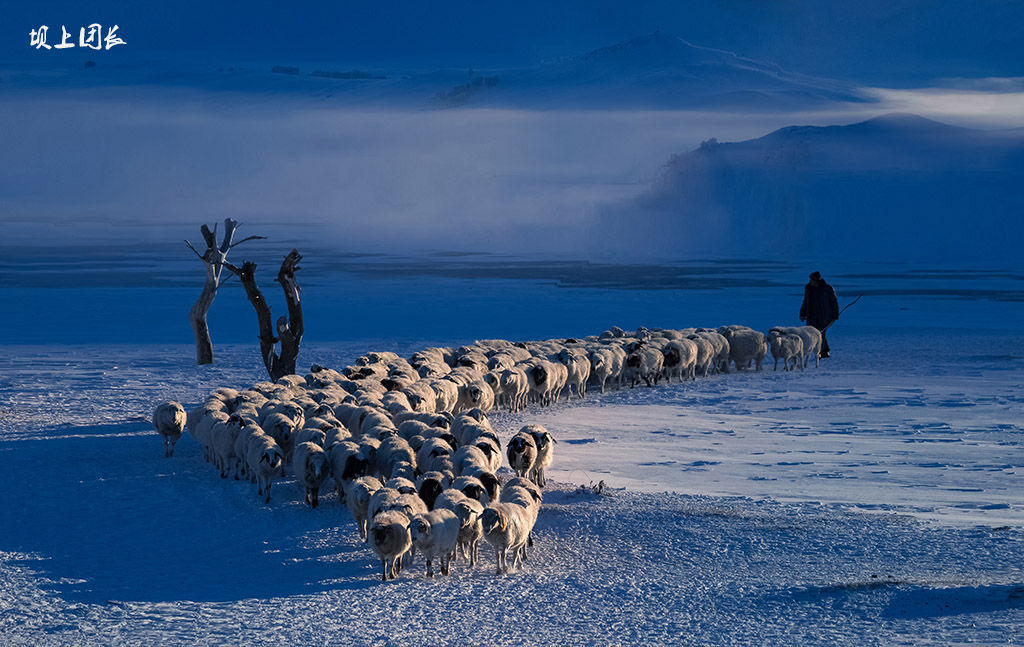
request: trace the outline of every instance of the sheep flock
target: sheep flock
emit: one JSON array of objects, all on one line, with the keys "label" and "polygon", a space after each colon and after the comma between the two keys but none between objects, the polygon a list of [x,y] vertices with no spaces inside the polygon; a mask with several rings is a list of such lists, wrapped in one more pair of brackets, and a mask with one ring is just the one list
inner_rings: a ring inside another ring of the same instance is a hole
[{"label": "sheep flock", "polygon": [[[220,387],[186,415],[178,402],[160,402],[153,415],[154,426],[165,442],[165,456],[172,457],[174,444],[185,426],[223,478],[248,479],[268,504],[273,483],[290,471],[311,507],[319,506],[321,489],[331,481],[339,501],[349,509],[360,537],[381,561],[381,580],[393,579],[420,554],[428,576],[449,574],[456,559],[476,567],[481,539],[493,548],[497,574],[521,568],[533,543],[533,531],[541,506],[546,470],[552,463],[556,441],[543,426],[530,423],[508,437],[504,449],[487,413],[499,409],[515,412],[586,396],[588,389],[605,390],[675,380],[683,381],[734,370],[760,369],[768,352],[787,369],[806,366],[820,352],[821,334],[811,327],[777,327],[765,334],[742,325],[678,330],[640,328],[631,333],[615,327],[598,336],[516,343],[486,339],[460,348],[426,348],[405,359],[392,352],[369,352],[341,371],[314,365],[306,376],[292,375],[241,390]],[[506,461],[512,475],[501,468]]]}]

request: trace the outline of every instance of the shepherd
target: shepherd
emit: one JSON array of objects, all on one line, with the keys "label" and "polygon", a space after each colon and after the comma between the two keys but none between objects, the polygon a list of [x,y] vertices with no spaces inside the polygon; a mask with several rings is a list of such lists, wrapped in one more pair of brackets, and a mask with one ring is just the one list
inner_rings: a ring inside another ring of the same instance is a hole
[{"label": "shepherd", "polygon": [[833,322],[837,320],[840,314],[836,295],[832,286],[826,283],[819,272],[815,271],[809,275],[809,281],[805,288],[804,299],[800,311],[800,320],[821,331],[822,340],[820,358],[829,358],[829,347],[826,337],[826,330]]}]

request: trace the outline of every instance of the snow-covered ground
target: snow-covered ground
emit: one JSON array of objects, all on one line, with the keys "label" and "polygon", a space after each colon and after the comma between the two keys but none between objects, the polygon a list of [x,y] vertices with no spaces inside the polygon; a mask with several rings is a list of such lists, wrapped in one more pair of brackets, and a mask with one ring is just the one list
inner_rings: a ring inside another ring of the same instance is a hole
[{"label": "snow-covered ground", "polygon": [[[1024,508],[1019,497],[1024,377],[1019,301],[867,296],[832,331],[833,357],[804,372],[731,373],[687,383],[588,395],[585,401],[493,417],[504,440],[525,421],[545,423],[560,441],[536,532],[537,544],[522,572],[495,577],[490,551],[475,571],[459,563],[452,577],[426,580],[421,562],[389,584],[378,583],[379,563],[358,540],[350,516],[331,493],[317,511],[303,504],[301,490],[290,478],[276,485],[271,503],[264,506],[248,483],[220,479],[189,436],[167,460],[148,420],[154,402],[169,397],[193,404],[214,386],[244,386],[264,378],[251,344],[218,344],[216,366],[193,367],[191,346],[178,343],[0,346],[0,492],[0,628],[6,644],[360,644],[489,645],[778,644],[1018,644],[1024,641]],[[614,314],[667,292],[554,287],[510,280],[499,294],[487,280],[465,280],[460,289],[511,310],[536,294],[536,308],[562,297],[561,326],[580,326],[571,313],[599,296]],[[787,288],[675,293],[681,313],[697,302],[734,324],[731,299],[748,308],[753,323],[776,316],[767,304]],[[429,343],[467,340],[434,338],[401,342],[308,342],[299,363],[342,366],[366,350],[386,346],[406,355]],[[135,306],[159,302],[172,288],[137,292]],[[678,326],[700,322],[680,313]]]}]

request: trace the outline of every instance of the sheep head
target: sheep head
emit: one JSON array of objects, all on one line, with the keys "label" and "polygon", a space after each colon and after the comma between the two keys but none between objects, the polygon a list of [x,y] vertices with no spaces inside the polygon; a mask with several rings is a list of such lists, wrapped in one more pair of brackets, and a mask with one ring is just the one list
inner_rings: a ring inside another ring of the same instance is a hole
[{"label": "sheep head", "polygon": [[482,526],[484,533],[488,535],[496,533],[503,533],[508,529],[509,523],[507,516],[504,512],[498,509],[489,507],[485,509],[481,517]]}]

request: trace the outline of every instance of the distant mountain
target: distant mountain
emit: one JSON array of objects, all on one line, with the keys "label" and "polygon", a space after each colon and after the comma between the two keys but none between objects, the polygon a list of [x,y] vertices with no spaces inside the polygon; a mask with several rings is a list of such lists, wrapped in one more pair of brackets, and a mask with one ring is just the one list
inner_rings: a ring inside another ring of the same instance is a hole
[{"label": "distant mountain", "polygon": [[728,52],[694,45],[676,36],[657,32],[547,64],[515,69],[417,69],[359,68],[324,65],[298,66],[285,57],[272,65],[215,67],[196,63],[119,63],[115,61],[10,71],[0,76],[8,88],[96,91],[105,95],[109,88],[147,86],[194,88],[218,92],[256,94],[336,105],[383,105],[423,108],[489,107],[556,108],[616,108],[768,110],[806,109],[837,101],[863,101],[856,91],[836,82],[797,75],[770,64],[747,59]]},{"label": "distant mountain", "polygon": [[698,149],[670,158],[648,191],[632,202],[606,211],[593,229],[592,244],[599,253],[628,256],[634,251],[655,252],[662,257],[701,257],[742,256],[796,258],[974,260],[1019,261],[1024,227],[1024,134],[1021,130],[985,131],[954,127],[910,114],[891,114],[845,126],[783,128],[756,140],[734,143],[704,142]]},{"label": "distant mountain", "polygon": [[788,109],[799,106],[804,107],[832,101],[859,101],[863,99],[853,89],[836,82],[793,74],[775,65],[744,58],[730,52],[698,46],[672,34],[655,32],[594,50],[579,56],[540,66],[503,73],[501,85],[493,92],[477,97],[476,102],[521,105],[639,106],[665,108],[692,108],[725,107],[736,109]]}]

